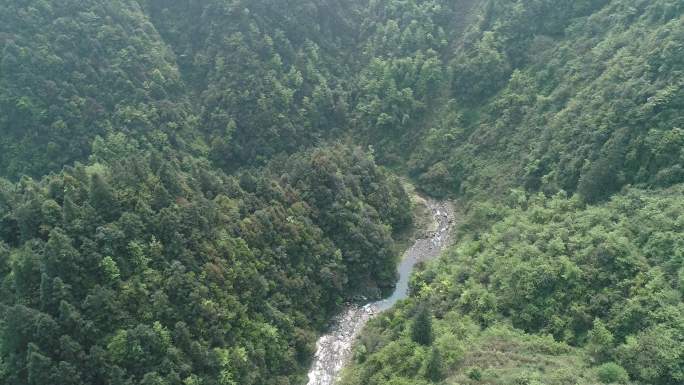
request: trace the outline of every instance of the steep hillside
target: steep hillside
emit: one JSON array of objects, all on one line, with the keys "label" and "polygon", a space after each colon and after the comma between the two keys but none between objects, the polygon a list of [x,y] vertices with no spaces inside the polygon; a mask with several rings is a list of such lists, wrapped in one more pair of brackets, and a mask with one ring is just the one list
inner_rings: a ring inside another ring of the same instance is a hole
[{"label": "steep hillside", "polygon": [[641,1],[623,0],[584,2],[491,2],[479,24],[471,28],[464,46],[451,63],[453,100],[439,110],[439,118],[423,137],[423,142],[409,160],[413,172],[436,193],[475,194],[494,190],[505,193],[508,188],[522,186],[529,190],[580,192],[589,201],[603,200],[627,184],[664,187],[684,181],[682,166],[684,162],[682,127],[684,52],[684,5],[678,1]]},{"label": "steep hillside", "polygon": [[458,200],[462,219],[458,242],[442,259],[415,275],[411,298],[369,324],[345,378],[346,384],[556,384],[631,383],[660,385],[684,383],[684,291],[684,208],[684,3],[680,0],[89,0],[5,0],[0,9],[0,382],[22,385],[72,384],[151,385],[300,384],[312,356],[314,339],[344,302],[364,296],[376,297],[393,286],[396,257],[394,238],[411,223],[409,199],[395,173],[409,176],[423,193]]},{"label": "steep hillside", "polygon": [[41,1],[5,1],[0,6],[0,124],[0,176],[16,179],[24,174],[38,177],[89,156],[92,139],[110,132],[124,133],[140,140],[146,138],[153,142],[157,135],[167,135],[178,147],[183,147],[183,133],[193,126],[192,113],[186,101],[185,90],[172,53],[160,39],[159,35],[143,14],[138,2],[130,0],[101,1],[100,0],[51,2]]},{"label": "steep hillside", "polygon": [[411,222],[409,200],[400,183],[376,166],[371,158],[359,150],[340,146],[324,148],[280,160],[270,168],[229,176],[211,169],[205,160],[175,154],[175,150],[142,152],[133,144],[117,135],[95,145],[93,162],[86,166],[80,164],[36,182],[24,178],[19,184],[3,183],[0,192],[0,272],[2,276],[0,312],[0,379],[10,384],[266,384],[299,383],[311,356],[316,333],[348,297],[361,294],[373,295],[370,285],[388,286],[393,282],[396,257],[393,251],[392,231],[399,231]]},{"label": "steep hillside", "polygon": [[684,290],[682,186],[684,158],[683,124],[684,6],[680,1],[614,1],[582,2],[540,1],[484,2],[478,21],[470,27],[449,61],[450,84],[439,83],[449,92],[432,110],[415,151],[406,150],[410,173],[420,181],[417,185],[434,194],[458,196],[462,201],[466,218],[458,234],[461,241],[439,261],[414,277],[412,299],[371,323],[357,348],[355,363],[347,371],[343,384],[584,384],[607,383],[672,384],[684,382]]},{"label": "steep hillside", "polygon": [[354,44],[354,37],[348,16],[349,9],[356,2],[296,0],[282,6],[278,1],[233,1],[211,0],[194,2],[149,0],[144,2],[152,21],[177,56],[181,71],[196,102],[200,130],[207,136],[211,159],[224,169],[233,170],[238,167],[264,162],[279,152],[293,152],[312,145],[332,131],[340,131],[346,124],[346,100],[349,80],[344,49]]},{"label": "steep hillside", "polygon": [[[627,383],[630,378],[637,384],[676,384],[684,380],[684,270],[682,250],[684,243],[684,187],[680,186],[660,192],[631,190],[603,205],[587,207],[574,197],[514,194],[503,204],[477,204],[461,226],[459,243],[438,261],[415,276],[412,285],[414,297],[395,310],[373,321],[357,347],[356,364],[349,369],[344,384],[413,384],[420,383],[497,384],[570,384]],[[427,321],[420,322],[421,309],[428,309]]]}]

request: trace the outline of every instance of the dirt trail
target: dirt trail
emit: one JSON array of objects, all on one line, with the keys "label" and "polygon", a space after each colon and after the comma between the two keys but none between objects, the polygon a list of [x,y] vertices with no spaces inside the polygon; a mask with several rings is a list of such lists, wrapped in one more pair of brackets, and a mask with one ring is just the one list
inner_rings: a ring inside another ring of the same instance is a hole
[{"label": "dirt trail", "polygon": [[408,296],[408,281],[412,270],[416,263],[434,258],[449,244],[451,232],[454,220],[454,209],[450,202],[426,199],[425,203],[432,213],[432,224],[423,238],[416,239],[412,246],[406,250],[398,267],[398,272],[400,278],[392,295],[386,299],[370,303],[363,306],[352,305],[336,318],[330,331],[318,340],[313,364],[308,374],[308,385],[333,385],[340,372],[351,357],[353,342],[368,320],[380,312],[390,308],[398,301]]}]

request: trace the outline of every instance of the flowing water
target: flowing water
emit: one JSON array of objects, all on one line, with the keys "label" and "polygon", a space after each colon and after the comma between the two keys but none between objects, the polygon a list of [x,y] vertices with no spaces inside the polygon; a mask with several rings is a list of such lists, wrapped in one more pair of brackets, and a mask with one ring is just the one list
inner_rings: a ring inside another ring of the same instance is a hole
[{"label": "flowing water", "polygon": [[409,279],[414,266],[419,262],[428,260],[438,256],[450,240],[450,231],[452,227],[454,214],[453,207],[449,202],[426,200],[426,204],[432,214],[432,225],[425,236],[416,240],[412,246],[406,250],[398,267],[399,280],[391,296],[385,299],[367,304],[364,306],[352,305],[336,318],[330,331],[319,339],[317,343],[317,349],[312,366],[308,374],[308,385],[333,385],[341,370],[351,357],[353,344],[358,334],[369,319],[379,313],[392,307],[398,301],[407,297]]}]

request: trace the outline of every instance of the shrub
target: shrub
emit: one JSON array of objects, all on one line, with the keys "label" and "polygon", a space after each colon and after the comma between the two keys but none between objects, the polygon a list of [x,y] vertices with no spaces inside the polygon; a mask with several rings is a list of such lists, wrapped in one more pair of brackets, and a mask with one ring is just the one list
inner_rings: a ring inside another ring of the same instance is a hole
[{"label": "shrub", "polygon": [[609,362],[602,365],[597,368],[597,374],[601,382],[609,384],[615,384],[613,383],[622,384],[629,382],[629,377],[625,369],[621,366],[613,362]]}]

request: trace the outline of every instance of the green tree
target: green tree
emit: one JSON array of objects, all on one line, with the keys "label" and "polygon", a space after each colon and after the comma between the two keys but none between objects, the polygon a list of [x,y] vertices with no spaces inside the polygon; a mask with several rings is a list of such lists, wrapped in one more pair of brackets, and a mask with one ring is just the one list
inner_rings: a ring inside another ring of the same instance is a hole
[{"label": "green tree", "polygon": [[90,202],[93,208],[106,220],[112,220],[117,212],[117,205],[112,188],[102,175],[95,173],[91,176],[90,193]]},{"label": "green tree", "polygon": [[109,282],[116,282],[120,277],[120,271],[116,263],[111,256],[106,256],[100,263],[100,267],[102,270],[104,275]]},{"label": "green tree", "polygon": [[27,360],[28,382],[29,385],[43,385],[52,383],[53,379],[52,372],[53,374],[53,364],[51,359],[40,352],[40,349],[36,345],[31,343],[28,347]]},{"label": "green tree", "polygon": [[597,369],[598,376],[601,381],[606,384],[626,384],[629,380],[628,372],[618,364],[611,362],[600,365]]},{"label": "green tree", "polygon": [[588,335],[587,349],[593,357],[596,360],[600,362],[608,358],[612,350],[614,337],[610,331],[606,327],[603,321],[597,318],[594,321],[593,326]]},{"label": "green tree", "polygon": [[441,381],[444,377],[443,364],[441,355],[440,351],[437,347],[433,347],[430,351],[426,367],[426,378],[433,382],[437,382]]},{"label": "green tree", "polygon": [[422,345],[431,345],[433,340],[432,319],[432,315],[428,305],[424,304],[419,305],[413,318],[413,322],[411,328],[411,334],[413,341]]},{"label": "green tree", "polygon": [[632,377],[640,379],[645,382],[660,385],[684,382],[684,346],[682,339],[681,321],[678,323],[679,330],[670,328],[664,325],[657,325],[627,338],[625,343],[618,348],[617,354],[620,364],[627,368]]}]

